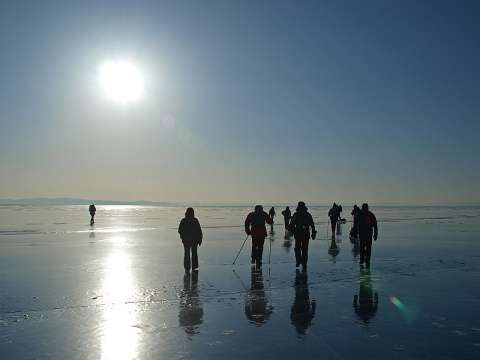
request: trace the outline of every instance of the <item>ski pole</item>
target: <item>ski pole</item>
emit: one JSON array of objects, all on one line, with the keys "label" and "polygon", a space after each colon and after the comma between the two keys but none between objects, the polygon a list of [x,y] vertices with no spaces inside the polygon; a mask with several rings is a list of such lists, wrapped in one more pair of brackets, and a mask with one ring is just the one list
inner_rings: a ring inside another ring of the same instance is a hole
[{"label": "ski pole", "polygon": [[269,259],[269,265],[271,262],[270,263],[271,256],[271,249],[272,239],[270,236],[270,244]]},{"label": "ski pole", "polygon": [[247,239],[248,239],[249,235],[247,235],[247,237],[245,239],[243,244],[242,245],[242,246],[239,251],[233,263],[231,264],[234,265],[239,255],[245,244]]}]

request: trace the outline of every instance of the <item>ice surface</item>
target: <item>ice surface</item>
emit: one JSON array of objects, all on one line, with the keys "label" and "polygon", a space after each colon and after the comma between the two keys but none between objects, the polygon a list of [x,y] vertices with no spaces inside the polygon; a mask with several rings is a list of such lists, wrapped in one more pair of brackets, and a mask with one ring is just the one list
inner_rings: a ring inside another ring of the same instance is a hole
[{"label": "ice surface", "polygon": [[[355,244],[349,239],[350,221],[343,225],[332,249],[326,207],[310,207],[318,231],[317,240],[310,242],[308,274],[296,272],[293,251],[293,239],[285,239],[282,219],[277,217],[274,232],[265,242],[264,265],[260,271],[250,265],[250,238],[236,261],[232,264],[246,237],[242,224],[251,207],[196,207],[195,212],[203,228],[204,241],[199,250],[199,277],[184,277],[183,249],[176,230],[186,208],[173,207],[97,206],[96,224],[91,227],[87,206],[0,206],[0,352],[5,359],[164,359],[180,358],[203,359],[234,359],[257,358],[270,359],[315,358],[338,359],[477,359],[480,354],[480,285],[478,278],[480,259],[480,207],[370,207],[379,220],[379,239],[373,244],[371,269],[359,268]],[[346,219],[350,210],[343,204]]]}]

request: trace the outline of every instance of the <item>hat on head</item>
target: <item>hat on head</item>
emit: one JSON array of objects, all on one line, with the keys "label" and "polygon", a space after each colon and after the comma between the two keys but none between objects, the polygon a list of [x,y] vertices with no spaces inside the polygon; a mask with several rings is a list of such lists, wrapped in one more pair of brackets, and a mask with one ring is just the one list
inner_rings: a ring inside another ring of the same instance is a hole
[{"label": "hat on head", "polygon": [[305,204],[305,202],[301,201],[299,201],[297,207],[297,209],[303,209],[308,210],[308,209]]}]

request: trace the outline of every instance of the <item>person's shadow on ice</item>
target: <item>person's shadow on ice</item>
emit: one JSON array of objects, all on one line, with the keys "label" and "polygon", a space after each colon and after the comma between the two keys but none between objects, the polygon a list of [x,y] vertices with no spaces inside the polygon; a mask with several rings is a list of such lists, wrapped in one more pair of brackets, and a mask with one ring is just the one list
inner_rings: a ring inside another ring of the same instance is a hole
[{"label": "person's shadow on ice", "polygon": [[301,272],[297,269],[294,283],[295,289],[295,296],[293,304],[291,308],[291,314],[290,316],[291,322],[299,335],[303,335],[307,334],[309,325],[310,326],[315,315],[316,305],[316,300],[310,300],[308,281],[308,277],[307,273]]},{"label": "person's shadow on ice", "polygon": [[371,274],[370,269],[365,269],[361,268],[359,278],[359,293],[354,295],[353,303],[353,307],[356,315],[358,319],[362,321],[364,325],[368,325],[375,315],[378,309],[378,293],[375,289],[375,292],[372,285],[372,278]]},{"label": "person's shadow on ice", "polygon": [[196,334],[198,333],[199,325],[203,323],[203,304],[200,298],[197,286],[198,280],[198,272],[193,272],[192,276],[184,276],[184,284],[183,289],[180,294],[179,322],[182,327],[183,326],[186,333],[190,339]]},{"label": "person's shadow on ice", "polygon": [[245,313],[248,320],[255,325],[260,326],[269,320],[270,316],[273,312],[273,306],[270,305],[264,289],[262,269],[258,268],[252,266],[251,273],[251,285],[250,289],[247,293],[245,300]]}]

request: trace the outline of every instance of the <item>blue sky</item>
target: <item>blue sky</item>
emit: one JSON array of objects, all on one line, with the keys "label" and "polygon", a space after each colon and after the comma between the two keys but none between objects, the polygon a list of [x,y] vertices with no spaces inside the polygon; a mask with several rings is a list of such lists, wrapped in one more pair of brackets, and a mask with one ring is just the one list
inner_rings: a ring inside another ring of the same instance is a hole
[{"label": "blue sky", "polygon": [[[212,1],[7,1],[0,4],[0,103],[0,164],[2,171],[0,198],[51,197],[72,197],[97,199],[282,204],[293,204],[302,199],[308,203],[433,204],[480,204],[479,120],[480,116],[480,3],[476,1]],[[107,60],[126,60],[137,65],[145,79],[144,94],[138,102],[118,105],[105,96],[99,83],[99,67]]]}]

